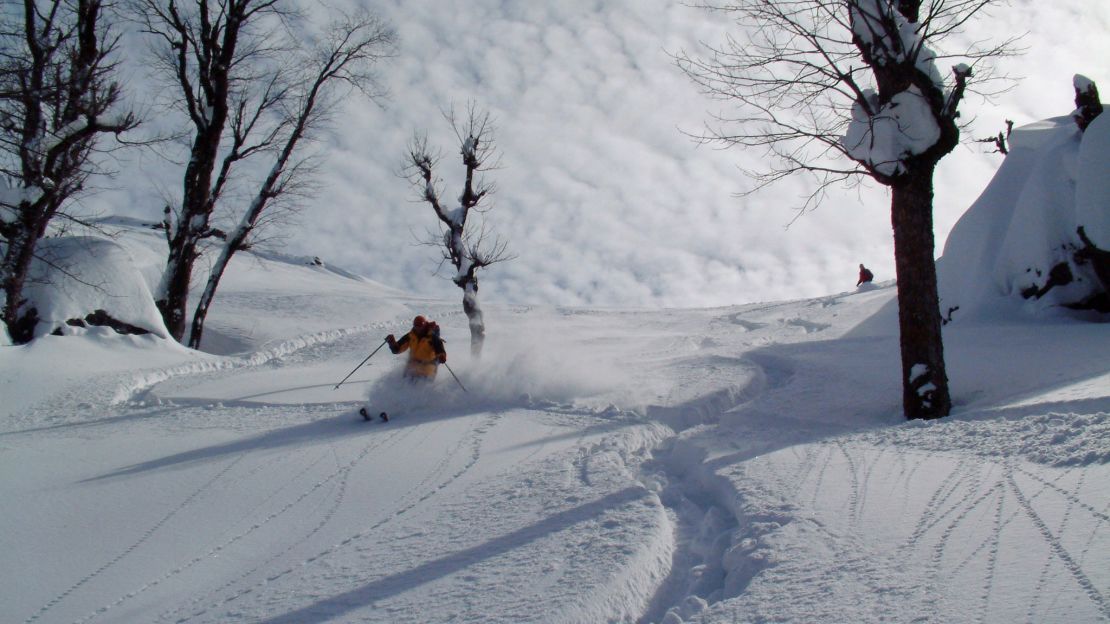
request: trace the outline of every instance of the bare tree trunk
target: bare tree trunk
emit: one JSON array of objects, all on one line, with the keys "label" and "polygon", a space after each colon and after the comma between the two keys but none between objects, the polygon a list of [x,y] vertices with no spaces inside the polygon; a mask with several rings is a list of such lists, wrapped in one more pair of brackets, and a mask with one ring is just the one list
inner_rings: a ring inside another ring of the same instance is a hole
[{"label": "bare tree trunk", "polygon": [[[209,124],[195,139],[192,151],[192,157],[184,175],[182,211],[170,240],[169,252],[159,297],[156,302],[170,335],[180,343],[185,336],[187,310],[190,282],[194,264],[199,254],[199,241],[209,235],[209,222],[214,207],[211,194],[212,178],[216,163],[220,140],[227,117],[226,100],[223,105],[213,106],[213,118]],[[173,223],[167,219],[167,228],[174,228]]]},{"label": "bare tree trunk", "polygon": [[1102,113],[1103,109],[1096,84],[1088,79],[1077,74],[1073,80],[1074,84],[1076,110],[1073,117],[1080,130],[1084,131],[1094,119]]},{"label": "bare tree trunk", "polygon": [[27,209],[18,226],[19,230],[7,242],[2,268],[5,303],[3,309],[3,321],[7,328],[10,338],[17,344],[29,342],[33,337],[35,314],[33,310],[23,310],[23,291],[34,255],[35,243],[41,238],[45,223],[40,227],[36,224],[27,222],[31,211]]},{"label": "bare tree trunk", "polygon": [[169,334],[176,340],[180,342],[184,336],[186,325],[186,312],[192,268],[197,255],[195,241],[187,244],[183,239],[186,235],[183,231],[172,239],[161,290],[162,296],[156,300],[156,305],[161,313]]},{"label": "bare tree trunk", "polygon": [[[303,132],[303,123],[297,129],[287,143],[274,167],[262,185],[258,193],[245,214],[240,224],[227,239],[210,273],[208,281],[195,310],[187,347],[195,349],[200,348],[207,313],[223,275],[233,255],[238,251],[245,248],[247,238],[253,231],[268,201],[281,192],[275,190],[285,166]],[[310,107],[306,114],[312,113]]]},{"label": "bare tree trunk", "polygon": [[945,417],[951,410],[951,401],[943,356],[942,325],[934,257],[934,239],[932,217],[932,189],[933,165],[919,166],[919,170],[911,169],[892,189],[892,221],[894,236],[898,300],[904,412],[908,419]]},{"label": "bare tree trunk", "polygon": [[485,337],[484,319],[478,301],[478,282],[476,273],[481,268],[508,259],[505,244],[499,241],[489,242],[484,231],[468,231],[472,236],[468,242],[467,219],[472,209],[478,207],[494,187],[474,176],[492,166],[487,161],[494,153],[491,136],[493,129],[488,112],[481,114],[472,102],[465,125],[457,125],[452,115],[448,115],[461,142],[461,153],[465,171],[465,181],[458,208],[450,211],[442,204],[432,169],[439,158],[428,151],[426,138],[415,137],[409,151],[406,175],[418,190],[420,199],[428,203],[446,229],[437,245],[442,245],[444,260],[450,262],[457,272],[452,279],[453,283],[464,291],[463,308],[468,319],[471,335],[471,353],[475,358],[480,357]]},{"label": "bare tree trunk", "polygon": [[479,358],[484,344],[485,330],[483,316],[478,300],[478,285],[476,279],[471,279],[464,287],[463,309],[468,319],[471,336],[471,353],[474,358]]},{"label": "bare tree trunk", "polygon": [[5,28],[0,30],[0,144],[0,162],[10,185],[35,198],[4,204],[4,211],[17,213],[18,218],[0,218],[0,238],[6,247],[0,265],[0,284],[4,293],[2,317],[11,338],[19,344],[34,338],[35,310],[25,308],[23,292],[39,240],[44,237],[52,220],[61,215],[61,208],[84,189],[85,180],[99,171],[91,156],[100,133],[122,133],[138,125],[134,115],[120,108],[121,94],[119,84],[113,81],[115,41],[111,26],[105,23],[104,6],[100,0],[50,1],[23,0],[22,20],[18,20],[17,2],[5,3]]},{"label": "bare tree trunk", "polygon": [[[227,0],[216,5],[200,0],[180,6],[176,3],[159,0],[142,0],[139,4],[147,32],[155,36],[164,49],[163,68],[170,71],[195,130],[188,163],[184,172],[182,203],[178,215],[167,214],[166,222],[169,251],[156,302],[169,333],[180,342],[185,336],[187,308],[192,270],[200,252],[199,245],[202,240],[215,234],[210,224],[212,214],[233,163],[242,157],[237,142],[217,176],[220,149],[236,92],[244,82],[258,81],[261,71],[248,78],[252,71],[265,63],[265,53],[252,54],[253,37],[265,37],[265,33],[253,31],[251,27],[264,19],[259,15],[271,12],[275,3],[268,0]],[[246,38],[247,54],[238,50],[241,36]]]},{"label": "bare tree trunk", "polygon": [[231,258],[233,248],[229,240],[229,244],[225,246],[212,269],[208,280],[195,309],[187,347],[199,350],[207,314],[213,300],[220,281]]}]

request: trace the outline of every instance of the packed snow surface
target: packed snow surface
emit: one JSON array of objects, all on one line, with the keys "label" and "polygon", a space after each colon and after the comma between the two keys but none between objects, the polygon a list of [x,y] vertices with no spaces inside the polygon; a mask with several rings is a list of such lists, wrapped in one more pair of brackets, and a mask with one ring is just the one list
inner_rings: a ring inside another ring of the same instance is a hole
[{"label": "packed snow surface", "polygon": [[[87,328],[0,350],[0,622],[506,622],[1097,622],[1110,620],[1110,388],[1106,326],[1072,321],[951,325],[944,336],[956,411],[937,423],[901,419],[897,336],[888,311],[895,291],[888,283],[817,299],[699,310],[613,310],[486,306],[488,340],[482,360],[470,360],[468,328],[458,302],[417,299],[320,264],[275,256],[238,255],[209,318],[205,353],[190,352],[153,336],[122,336],[106,328]],[[415,390],[398,379],[399,358],[382,349],[337,390],[336,384],[391,333],[401,334],[418,312],[442,324],[451,367],[466,391],[443,369],[433,387]],[[363,422],[357,409],[391,412],[390,422]]]}]

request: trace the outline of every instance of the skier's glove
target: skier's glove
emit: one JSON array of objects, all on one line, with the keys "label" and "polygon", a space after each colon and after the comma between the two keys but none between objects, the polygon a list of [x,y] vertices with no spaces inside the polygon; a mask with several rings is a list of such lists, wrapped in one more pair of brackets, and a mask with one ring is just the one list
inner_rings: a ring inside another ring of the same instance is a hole
[{"label": "skier's glove", "polygon": [[444,353],[440,353],[437,358],[440,363],[446,363],[447,357],[448,356]]},{"label": "skier's glove", "polygon": [[396,340],[394,335],[393,334],[389,334],[386,338],[386,342],[390,344],[391,346],[396,344]]}]

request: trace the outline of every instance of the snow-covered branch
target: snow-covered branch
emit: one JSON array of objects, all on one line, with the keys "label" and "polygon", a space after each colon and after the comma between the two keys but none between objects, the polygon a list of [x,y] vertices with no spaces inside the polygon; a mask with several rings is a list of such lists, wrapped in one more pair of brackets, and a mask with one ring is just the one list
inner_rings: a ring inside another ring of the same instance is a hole
[{"label": "snow-covered branch", "polygon": [[[984,80],[994,80],[988,69],[979,70],[984,61],[1013,53],[1013,37],[991,48],[974,43],[948,49],[953,35],[995,0],[762,0],[741,0],[725,5],[699,5],[734,19],[742,29],[700,58],[684,52],[674,55],[679,66],[711,97],[739,104],[737,116],[719,115],[697,138],[720,144],[764,147],[770,152],[769,171],[758,179],[782,179],[781,172],[800,172],[799,161],[820,169],[844,170],[831,162],[847,155],[862,166],[857,171],[889,184],[904,170],[906,159],[925,157],[934,161],[959,143],[958,109],[964,95]],[[945,77],[936,64],[939,59],[951,59],[954,70]]]}]

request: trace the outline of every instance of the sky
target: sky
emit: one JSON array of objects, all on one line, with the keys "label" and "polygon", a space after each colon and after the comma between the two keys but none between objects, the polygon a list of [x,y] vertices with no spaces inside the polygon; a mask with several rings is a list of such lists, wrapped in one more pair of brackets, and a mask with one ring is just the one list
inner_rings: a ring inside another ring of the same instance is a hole
[{"label": "sky", "polygon": [[[672,0],[530,2],[398,0],[366,3],[394,25],[399,35],[399,55],[379,68],[391,98],[379,104],[349,97],[322,145],[325,158],[316,194],[304,201],[298,217],[273,244],[290,253],[312,255],[395,287],[430,296],[461,296],[439,264],[438,251],[420,243],[437,221],[399,174],[406,145],[416,131],[445,153],[438,170],[449,199],[461,192],[462,170],[455,138],[442,112],[474,102],[494,117],[501,167],[487,175],[498,189],[485,216],[491,230],[508,242],[513,258],[480,273],[482,300],[527,304],[688,307],[819,296],[853,287],[859,262],[871,267],[879,281],[894,278],[888,194],[876,185],[833,192],[817,211],[797,215],[807,188],[799,178],[742,198],[736,194],[751,188],[740,169],[760,167],[764,153],[700,145],[691,138],[722,104],[705,98],[673,62],[671,54],[684,50],[697,54],[702,42],[719,42],[732,26],[707,13]],[[1024,57],[1000,61],[999,71],[1020,79],[1011,90],[987,102],[974,97],[966,102],[964,118],[974,120],[971,138],[994,135],[1011,118],[1018,126],[1072,110],[1072,74],[1079,72],[1109,86],[1110,3],[1073,0],[1050,3],[1014,0],[968,32],[968,38],[1027,32]],[[938,255],[953,224],[975,199],[1003,159],[971,143],[945,158],[937,174],[935,212]],[[95,210],[158,218],[165,194],[179,187],[176,169],[147,154],[125,165],[115,184],[129,186],[124,193],[106,190],[86,200]],[[147,84],[139,71],[132,84]]]}]

